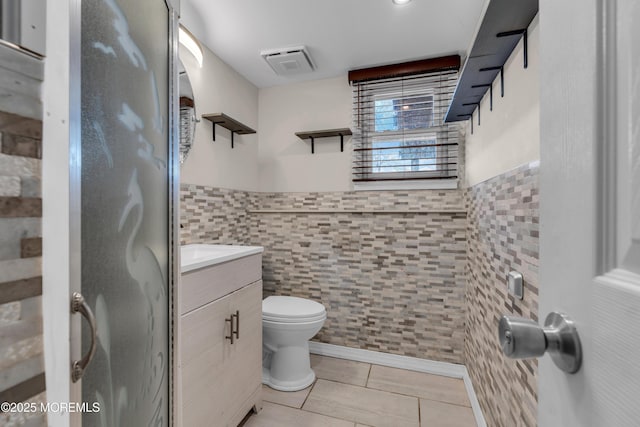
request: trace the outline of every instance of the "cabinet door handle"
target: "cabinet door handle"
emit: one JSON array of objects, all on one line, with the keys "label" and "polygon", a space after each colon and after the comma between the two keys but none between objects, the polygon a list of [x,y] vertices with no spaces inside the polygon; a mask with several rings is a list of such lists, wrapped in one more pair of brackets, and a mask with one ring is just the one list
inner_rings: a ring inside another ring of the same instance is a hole
[{"label": "cabinet door handle", "polygon": [[240,320],[239,311],[238,309],[235,314],[231,316],[234,317],[235,315],[236,322],[235,331],[234,331],[236,339],[239,339],[239,335],[240,323],[239,318]]},{"label": "cabinet door handle", "polygon": [[230,331],[229,335],[225,336],[225,339],[229,339],[231,344],[235,343],[234,342],[234,324],[233,320],[234,316],[233,313],[229,318],[225,318],[225,325],[227,321],[228,322],[230,326]]}]

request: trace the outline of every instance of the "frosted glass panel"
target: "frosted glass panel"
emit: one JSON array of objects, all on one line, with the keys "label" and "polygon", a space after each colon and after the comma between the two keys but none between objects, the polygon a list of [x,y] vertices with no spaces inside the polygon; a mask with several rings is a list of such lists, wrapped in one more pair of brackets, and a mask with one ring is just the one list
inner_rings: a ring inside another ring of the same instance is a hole
[{"label": "frosted glass panel", "polygon": [[[169,14],[164,0],[82,0],[82,60],[81,64],[82,110],[82,292],[95,314],[98,327],[98,347],[94,360],[88,367],[82,382],[83,402],[100,402],[101,412],[83,414],[83,426],[169,426],[169,318],[168,314],[169,288],[169,201],[168,160]],[[90,341],[87,329],[83,331],[83,352]]]}]

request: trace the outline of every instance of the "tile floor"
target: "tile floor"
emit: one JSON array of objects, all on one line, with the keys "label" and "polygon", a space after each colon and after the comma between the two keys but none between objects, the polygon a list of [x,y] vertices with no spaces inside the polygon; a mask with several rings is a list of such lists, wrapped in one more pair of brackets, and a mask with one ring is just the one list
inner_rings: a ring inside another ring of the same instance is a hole
[{"label": "tile floor", "polygon": [[313,385],[303,391],[284,393],[263,386],[263,411],[246,419],[243,427],[476,427],[476,425],[464,384],[462,380],[359,362],[320,356],[311,355],[311,363],[318,379]]}]

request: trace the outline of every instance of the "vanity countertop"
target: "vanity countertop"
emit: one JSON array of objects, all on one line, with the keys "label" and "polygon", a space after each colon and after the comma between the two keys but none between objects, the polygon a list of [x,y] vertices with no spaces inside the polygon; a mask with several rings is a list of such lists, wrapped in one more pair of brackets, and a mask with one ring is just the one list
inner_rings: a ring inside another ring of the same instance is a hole
[{"label": "vanity countertop", "polygon": [[264,248],[259,246],[222,245],[208,244],[190,244],[181,246],[181,273],[185,273],[194,270],[230,261],[263,252]]}]

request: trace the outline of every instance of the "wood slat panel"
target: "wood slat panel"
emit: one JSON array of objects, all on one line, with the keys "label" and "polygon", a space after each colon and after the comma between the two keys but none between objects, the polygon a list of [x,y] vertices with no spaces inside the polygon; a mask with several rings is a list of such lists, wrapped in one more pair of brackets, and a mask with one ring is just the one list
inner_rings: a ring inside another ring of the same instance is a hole
[{"label": "wood slat panel", "polygon": [[43,326],[43,320],[41,316],[35,316],[24,319],[23,318],[16,322],[0,327],[0,348],[5,348],[12,344],[19,342],[23,340],[37,336],[42,334]]},{"label": "wood slat panel", "polygon": [[42,200],[39,198],[6,197],[5,197],[0,197],[0,218],[15,217],[42,217]]},{"label": "wood slat panel", "polygon": [[[4,367],[0,373],[0,390],[5,391],[15,387],[26,382],[34,376],[44,372],[44,360],[42,352],[28,358]],[[26,397],[30,397],[34,394],[32,394]]]},{"label": "wood slat panel", "polygon": [[41,373],[0,393],[0,402],[22,402],[30,398],[39,394],[45,390],[45,374]]},{"label": "wood slat panel", "polygon": [[10,64],[0,64],[0,87],[6,88],[23,95],[39,100],[41,96],[40,89],[41,81],[31,77],[21,72],[12,70]]},{"label": "wood slat panel", "polygon": [[[0,131],[29,138],[42,139],[42,121],[38,118],[31,118],[12,113],[0,111]],[[4,104],[0,104],[0,105],[4,106]]]},{"label": "wood slat panel", "polygon": [[24,95],[4,87],[0,87],[0,110],[32,119],[37,119],[41,118],[43,114],[42,109],[42,104],[39,99]]},{"label": "wood slat panel", "polygon": [[7,45],[0,41],[0,110],[39,120],[42,116],[41,86],[44,74],[44,62],[32,56]]},{"label": "wood slat panel", "polygon": [[377,79],[406,76],[425,73],[443,71],[451,69],[457,71],[460,67],[461,62],[459,54],[449,56],[426,59],[396,64],[353,70],[349,71],[348,78],[350,82],[358,82]]},{"label": "wood slat panel", "polygon": [[13,135],[8,133],[2,133],[2,139],[1,152],[8,155],[22,156],[41,159],[41,139],[30,138],[22,136]]},{"label": "wood slat panel", "polygon": [[0,283],[0,304],[5,304],[10,302],[17,301],[36,296],[42,295],[42,277],[35,277],[33,278],[24,279],[10,282]]},{"label": "wood slat panel", "polygon": [[42,256],[42,237],[35,237],[33,238],[23,238],[21,241],[21,257],[24,258],[37,257]]},{"label": "wood slat panel", "polygon": [[19,73],[39,81],[43,81],[44,77],[44,63],[43,61],[0,42],[0,66]]}]

